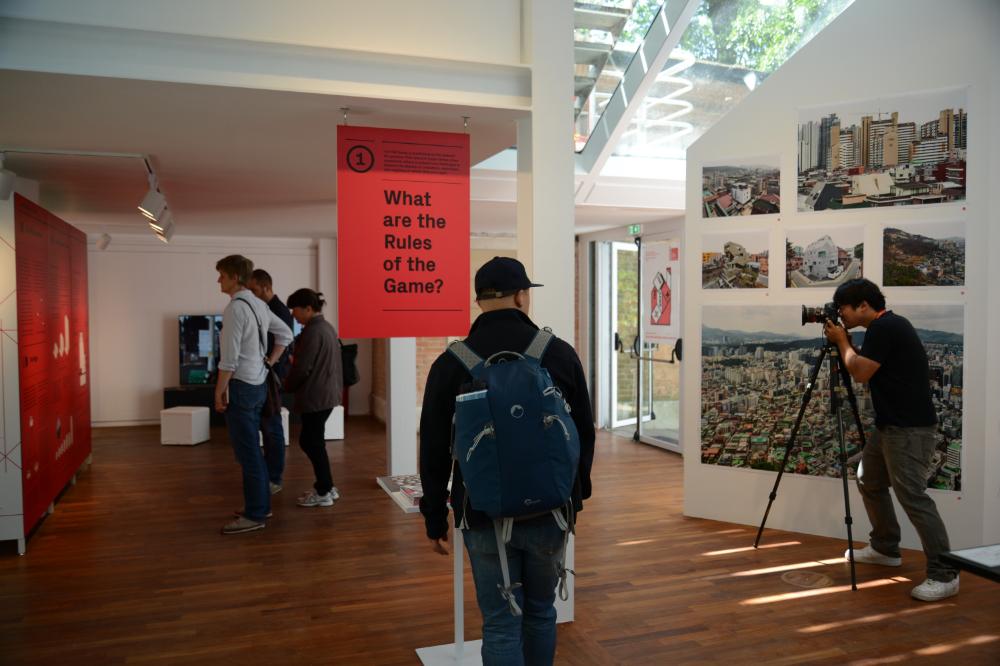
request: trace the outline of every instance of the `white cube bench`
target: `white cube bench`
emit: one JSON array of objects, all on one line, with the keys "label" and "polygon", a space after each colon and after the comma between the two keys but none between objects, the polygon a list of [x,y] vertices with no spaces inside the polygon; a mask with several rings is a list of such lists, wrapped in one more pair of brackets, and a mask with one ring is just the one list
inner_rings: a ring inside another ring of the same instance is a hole
[{"label": "white cube bench", "polygon": [[[290,441],[289,434],[289,411],[286,407],[282,407],[281,410],[282,424],[285,446],[289,446]],[[260,446],[263,446],[263,435],[261,432],[259,439]]]},{"label": "white cube bench", "polygon": [[161,440],[161,445],[195,445],[210,439],[209,422],[210,412],[209,407],[183,406],[160,410]]},{"label": "white cube bench", "polygon": [[343,406],[337,406],[332,411],[325,424],[324,440],[340,440],[344,439],[344,410]]}]

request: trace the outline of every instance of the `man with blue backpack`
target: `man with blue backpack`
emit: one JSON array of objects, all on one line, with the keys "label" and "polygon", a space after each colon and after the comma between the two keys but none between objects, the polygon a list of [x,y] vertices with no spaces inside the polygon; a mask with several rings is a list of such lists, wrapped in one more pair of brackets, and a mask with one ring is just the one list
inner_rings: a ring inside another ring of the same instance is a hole
[{"label": "man with blue backpack", "polygon": [[531,282],[522,263],[514,259],[497,256],[478,269],[475,278],[476,301],[482,311],[464,341],[454,343],[432,364],[425,389],[420,430],[421,510],[434,551],[447,555],[448,502],[454,510],[456,525],[462,527],[483,620],[483,664],[552,664],[556,646],[555,588],[565,588],[565,546],[583,502],[591,493],[590,473],[594,452],[594,429],[590,400],[581,364],[574,348],[548,331],[539,329],[529,318],[530,288],[542,286]]}]

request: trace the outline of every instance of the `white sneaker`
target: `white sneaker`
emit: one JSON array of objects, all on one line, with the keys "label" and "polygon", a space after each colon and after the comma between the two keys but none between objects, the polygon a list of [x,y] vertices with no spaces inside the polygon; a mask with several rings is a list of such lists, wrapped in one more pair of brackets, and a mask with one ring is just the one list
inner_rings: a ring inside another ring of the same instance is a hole
[{"label": "white sneaker", "polygon": [[330,494],[333,500],[336,501],[340,499],[340,494],[338,489],[335,486],[331,488]]},{"label": "white sneaker", "polygon": [[314,491],[309,491],[297,499],[297,504],[302,507],[326,507],[333,506],[335,500],[329,492],[323,495],[319,495]]},{"label": "white sneaker", "polygon": [[[874,550],[870,544],[862,549],[854,549],[854,558],[855,562],[860,563],[875,564],[885,566],[899,567],[902,563],[901,557],[891,557]],[[850,552],[848,549],[844,554],[844,558],[849,560]]]},{"label": "white sneaker", "polygon": [[957,575],[952,581],[946,582],[937,581],[932,579],[927,579],[922,583],[911,590],[911,596],[916,599],[924,601],[938,601],[956,595],[959,591],[959,578]]}]

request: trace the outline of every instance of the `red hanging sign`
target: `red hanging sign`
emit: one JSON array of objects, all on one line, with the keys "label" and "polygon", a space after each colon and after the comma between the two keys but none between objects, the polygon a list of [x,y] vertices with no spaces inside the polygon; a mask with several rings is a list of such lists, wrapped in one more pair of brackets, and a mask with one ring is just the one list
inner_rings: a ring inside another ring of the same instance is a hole
[{"label": "red hanging sign", "polygon": [[465,134],[338,126],[338,199],[339,333],[346,338],[421,337],[465,335],[469,320],[470,243],[469,136]]}]

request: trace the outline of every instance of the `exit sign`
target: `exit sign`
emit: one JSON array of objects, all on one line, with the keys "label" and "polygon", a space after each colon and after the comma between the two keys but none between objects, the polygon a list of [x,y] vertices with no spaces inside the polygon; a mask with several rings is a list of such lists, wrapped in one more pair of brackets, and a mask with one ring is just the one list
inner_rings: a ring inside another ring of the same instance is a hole
[{"label": "exit sign", "polygon": [[633,225],[629,225],[628,230],[629,235],[635,236],[640,234],[642,229],[642,224],[635,224]]}]

